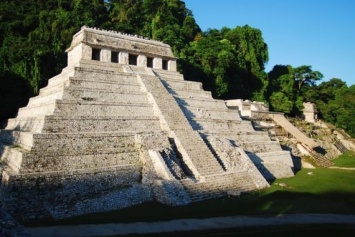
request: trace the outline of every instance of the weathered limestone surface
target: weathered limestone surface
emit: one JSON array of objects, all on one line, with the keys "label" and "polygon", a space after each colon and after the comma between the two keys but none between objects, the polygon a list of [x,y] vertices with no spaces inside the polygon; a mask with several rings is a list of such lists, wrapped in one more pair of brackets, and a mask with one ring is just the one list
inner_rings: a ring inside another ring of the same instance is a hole
[{"label": "weathered limestone surface", "polygon": [[[281,151],[280,145],[263,132],[255,132],[249,121],[243,121],[236,111],[227,108],[224,101],[212,99],[210,92],[203,91],[201,83],[185,81],[182,75],[176,71],[176,60],[168,45],[140,37],[83,27],[74,37],[68,52],[68,66],[58,75],[49,80],[48,86],[41,89],[38,96],[31,98],[27,106],[19,110],[17,117],[9,120],[6,128],[0,132],[0,169],[2,173],[0,195],[2,206],[17,218],[28,221],[46,218],[63,218],[97,212],[111,211],[149,201],[157,201],[170,205],[183,205],[191,202],[261,189],[270,186],[266,180],[272,177],[290,177],[293,165],[289,152]],[[265,159],[272,165],[264,165]]]},{"label": "weathered limestone surface", "polygon": [[[291,156],[288,151],[282,151],[281,147],[278,141],[272,141],[267,132],[255,131],[250,121],[245,121],[240,118],[239,111],[245,116],[252,115],[247,111],[266,112],[268,111],[262,103],[243,102],[242,100],[220,101],[214,99],[209,95],[202,93],[202,85],[197,82],[186,82],[177,76],[178,72],[173,72],[161,70],[155,70],[158,75],[162,78],[167,89],[175,98],[194,130],[198,131],[215,154],[222,160],[225,155],[231,152],[228,146],[235,148],[243,148],[242,152],[247,155],[268,181],[277,178],[293,176],[293,165]],[[275,161],[274,156],[275,153],[281,155],[279,160]],[[188,91],[190,94],[182,94],[181,91]],[[259,155],[263,159],[254,159]],[[239,110],[233,110],[235,106]],[[279,167],[274,165],[280,163]],[[241,157],[233,155],[231,157]],[[229,145],[222,145],[223,143]]]}]

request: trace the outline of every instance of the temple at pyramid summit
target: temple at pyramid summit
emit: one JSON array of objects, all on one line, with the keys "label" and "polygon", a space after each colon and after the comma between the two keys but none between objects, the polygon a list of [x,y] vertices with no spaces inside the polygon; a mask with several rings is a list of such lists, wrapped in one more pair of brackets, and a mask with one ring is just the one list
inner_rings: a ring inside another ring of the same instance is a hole
[{"label": "temple at pyramid summit", "polygon": [[259,190],[269,186],[268,181],[275,178],[290,177],[294,175],[294,165],[289,151],[282,150],[279,142],[271,139],[267,132],[255,131],[250,121],[243,120],[237,110],[226,106],[226,101],[213,99],[210,92],[202,90],[202,83],[183,80],[184,76],[177,71],[176,60],[169,45],[139,36],[84,27],[72,37],[74,38],[68,50],[68,64],[60,74],[50,79],[47,86],[41,89],[39,95],[30,99],[26,107],[20,108],[16,118],[8,120],[6,128],[0,131],[1,206],[16,218],[24,220],[37,220],[47,218],[61,219],[90,213],[105,212],[124,208],[142,203],[155,201],[176,206],[204,200]]}]

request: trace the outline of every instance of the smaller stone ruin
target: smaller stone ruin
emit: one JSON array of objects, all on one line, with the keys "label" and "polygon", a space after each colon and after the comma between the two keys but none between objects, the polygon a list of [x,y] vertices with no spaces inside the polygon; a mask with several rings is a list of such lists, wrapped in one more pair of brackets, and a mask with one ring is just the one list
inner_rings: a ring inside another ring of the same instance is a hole
[{"label": "smaller stone ruin", "polygon": [[241,117],[244,118],[248,119],[257,118],[262,118],[268,115],[269,111],[269,109],[265,103],[263,102],[254,101],[238,99],[235,99],[231,100],[226,100],[226,106],[231,109],[235,109],[239,111]]},{"label": "smaller stone ruin", "polygon": [[306,122],[312,123],[316,123],[317,119],[317,113],[316,105],[313,103],[309,102],[305,102],[304,104],[303,102],[303,108],[304,106],[303,112],[304,118]]}]

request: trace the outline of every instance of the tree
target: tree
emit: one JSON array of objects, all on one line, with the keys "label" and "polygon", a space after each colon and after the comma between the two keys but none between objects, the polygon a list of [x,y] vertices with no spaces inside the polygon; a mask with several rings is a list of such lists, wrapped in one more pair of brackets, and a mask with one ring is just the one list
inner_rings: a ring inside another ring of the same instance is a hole
[{"label": "tree", "polygon": [[[231,29],[225,27],[220,30],[214,29],[210,29],[197,37],[194,42],[191,42],[189,46],[183,49],[180,55],[185,64],[195,65],[204,73],[202,81],[205,89],[211,89],[214,97],[226,99],[238,98],[258,100],[263,101],[267,86],[267,76],[264,70],[264,64],[268,59],[267,47],[262,38],[260,30],[247,26],[242,27],[238,27]],[[189,79],[189,73],[185,75]]]},{"label": "tree", "polygon": [[38,93],[38,90],[46,84],[49,78],[59,73],[66,63],[65,49],[69,46],[73,34],[80,29],[82,25],[94,26],[98,27],[105,21],[106,9],[104,0],[51,0],[47,1],[43,0],[36,0],[35,2],[28,0],[17,1],[5,0],[0,3],[0,11],[4,16],[0,25],[0,31],[4,33],[1,46],[0,54],[0,58],[3,63],[1,70],[7,72],[17,75],[29,83],[34,93]]},{"label": "tree", "polygon": [[284,93],[280,91],[278,92],[273,92],[269,99],[270,106],[271,106],[273,111],[283,112],[284,113],[289,114],[292,112],[293,108],[293,101],[291,101],[289,97]]},{"label": "tree", "polygon": [[225,96],[228,91],[230,70],[233,70],[235,63],[235,50],[233,45],[227,40],[218,40],[215,38],[207,35],[203,37],[197,41],[191,43],[188,52],[184,51],[189,55],[185,59],[190,61],[190,63],[195,65],[199,65],[204,74],[203,79],[204,88],[211,90],[213,95],[220,98]]},{"label": "tree", "polygon": [[331,103],[330,101],[330,105],[334,112],[336,120],[334,124],[338,127],[342,128],[347,132],[353,137],[355,137],[355,119],[354,121],[355,115],[355,85],[353,85],[349,87],[341,87],[337,92],[335,96],[335,98]]},{"label": "tree", "polygon": [[302,86],[305,84],[311,85],[315,85],[316,81],[318,81],[322,79],[323,77],[322,73],[321,73],[318,71],[312,71],[311,66],[305,65],[304,65],[294,69],[294,78],[297,83],[298,87],[298,90],[301,91]]},{"label": "tree", "polygon": [[[294,68],[288,64],[287,66],[281,65],[277,65],[268,73],[269,83],[267,91],[267,97],[269,98],[270,108],[273,110],[282,112],[286,113],[290,115],[294,115],[301,114],[303,107],[303,103],[309,92],[306,91],[312,91],[312,87],[316,86],[315,82],[321,79],[323,76],[320,72],[311,70],[311,66],[302,66]],[[280,104],[275,100],[270,98],[274,98],[273,94],[281,91],[287,100],[292,102],[293,106],[292,110],[287,109],[283,106],[280,107]]]},{"label": "tree", "polygon": [[330,106],[333,102],[337,94],[341,88],[346,87],[346,83],[340,79],[334,78],[328,81],[323,82],[317,86],[313,86],[308,89],[304,94],[305,100],[316,104],[318,112],[318,117],[327,121],[328,122],[335,124],[336,120],[336,114],[334,110]]},{"label": "tree", "polygon": [[293,76],[293,70],[292,66],[288,65],[275,65],[273,69],[268,73],[269,82],[267,92],[268,99],[270,107],[272,111],[282,112],[288,114],[294,113],[296,107],[297,95],[295,88],[295,82]]},{"label": "tree", "polygon": [[236,54],[237,72],[233,77],[236,79],[231,91],[230,97],[235,98],[235,96],[239,94],[241,98],[263,101],[267,86],[267,76],[264,70],[264,66],[268,59],[268,48],[266,43],[265,43],[260,30],[246,25],[242,27],[239,26],[230,30],[227,28],[222,29],[223,37],[230,41],[235,47]]}]

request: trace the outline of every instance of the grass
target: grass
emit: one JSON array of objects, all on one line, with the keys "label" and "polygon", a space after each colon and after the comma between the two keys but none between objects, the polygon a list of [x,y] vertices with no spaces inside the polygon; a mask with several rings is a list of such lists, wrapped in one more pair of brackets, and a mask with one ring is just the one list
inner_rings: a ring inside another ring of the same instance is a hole
[{"label": "grass", "polygon": [[333,160],[333,161],[336,166],[343,167],[349,167],[354,168],[355,166],[355,152],[349,151],[348,151],[337,158]]},{"label": "grass", "polygon": [[344,170],[320,168],[315,169],[304,169],[298,172],[295,177],[284,179],[279,179],[272,183],[269,188],[252,193],[243,194],[239,197],[208,200],[201,202],[194,203],[184,206],[174,207],[168,206],[158,203],[146,203],[117,211],[106,213],[100,213],[82,216],[53,223],[52,221],[45,223],[42,222],[38,225],[99,223],[150,221],[166,220],[182,218],[202,218],[222,216],[243,215],[275,215],[297,213],[324,213],[355,214],[355,170]]}]

